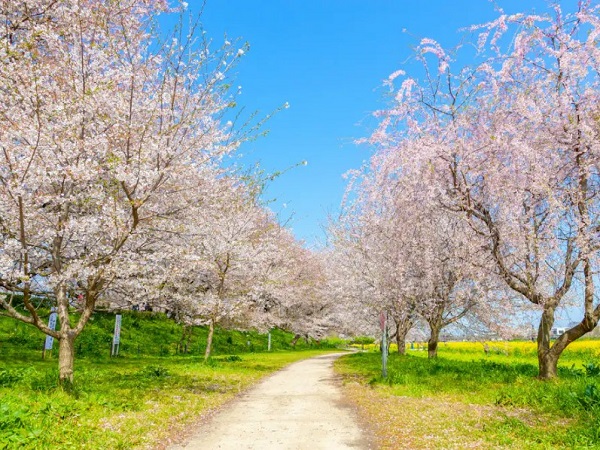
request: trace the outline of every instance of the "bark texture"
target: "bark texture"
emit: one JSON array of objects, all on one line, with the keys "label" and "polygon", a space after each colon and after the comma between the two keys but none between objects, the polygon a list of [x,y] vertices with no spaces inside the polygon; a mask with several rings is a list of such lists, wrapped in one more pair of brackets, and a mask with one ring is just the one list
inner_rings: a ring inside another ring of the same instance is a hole
[{"label": "bark texture", "polygon": [[434,327],[431,328],[431,333],[430,337],[428,341],[428,358],[433,359],[433,358],[437,358],[437,352],[438,344],[439,340],[440,330],[441,329]]},{"label": "bark texture", "polygon": [[205,351],[204,358],[205,362],[210,356],[212,348],[212,344],[214,332],[214,320],[211,319],[209,323],[209,330],[207,338],[206,350]]},{"label": "bark texture", "polygon": [[59,341],[59,386],[65,391],[70,392],[73,390],[74,378],[74,366],[75,346],[74,348],[75,336],[71,333],[63,333]]}]

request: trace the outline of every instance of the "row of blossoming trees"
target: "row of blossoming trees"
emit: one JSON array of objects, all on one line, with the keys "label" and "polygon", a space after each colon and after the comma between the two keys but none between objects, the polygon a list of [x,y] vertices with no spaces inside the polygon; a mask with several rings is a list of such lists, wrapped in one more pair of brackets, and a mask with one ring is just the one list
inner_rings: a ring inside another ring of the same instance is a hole
[{"label": "row of blossoming trees", "polygon": [[[99,301],[152,302],[174,311],[189,324],[199,320],[211,326],[207,355],[215,324],[225,322],[242,326],[301,326],[314,331],[322,325],[319,301],[321,262],[301,246],[258,201],[256,186],[221,163],[252,131],[236,131],[225,120],[234,102],[227,85],[228,73],[245,50],[233,48],[230,43],[211,51],[197,22],[182,23],[170,35],[159,31],[158,15],[184,13],[159,0],[19,0],[0,3],[0,148],[0,312],[32,325],[59,340],[59,377],[64,386],[73,382],[74,343]],[[47,298],[58,308],[59,330],[49,329],[34,299]],[[18,292],[25,308],[12,302]]]},{"label": "row of blossoming trees", "polygon": [[[569,344],[594,329],[600,318],[596,287],[600,244],[600,10],[589,1],[580,1],[577,11],[565,12],[556,4],[548,15],[502,14],[493,22],[470,28],[477,42],[450,55],[436,42],[425,38],[416,50],[417,76],[409,77],[399,70],[387,80],[391,98],[390,108],[377,112],[380,124],[368,142],[377,148],[368,167],[354,176],[344,211],[333,230],[334,254],[339,264],[337,294],[365,311],[387,310],[396,324],[399,344],[417,317],[422,317],[430,328],[429,353],[434,356],[440,328],[464,319],[500,330],[519,322],[518,305],[531,305],[540,316],[537,339],[540,378],[556,377],[558,358]],[[567,304],[579,307],[580,321],[554,342],[550,339],[556,311]],[[459,65],[460,58],[472,58],[477,62],[471,66]]]}]

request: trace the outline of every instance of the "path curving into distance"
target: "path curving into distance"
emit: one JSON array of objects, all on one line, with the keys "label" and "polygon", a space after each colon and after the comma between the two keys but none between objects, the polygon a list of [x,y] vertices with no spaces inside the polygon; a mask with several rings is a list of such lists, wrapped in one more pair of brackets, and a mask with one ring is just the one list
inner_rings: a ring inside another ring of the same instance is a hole
[{"label": "path curving into distance", "polygon": [[345,404],[340,390],[336,384],[332,365],[334,360],[343,354],[329,354],[294,363],[262,381],[200,427],[188,442],[174,446],[170,450],[271,450],[327,450],[348,449],[361,450],[371,448],[365,434],[361,430],[350,408]]}]

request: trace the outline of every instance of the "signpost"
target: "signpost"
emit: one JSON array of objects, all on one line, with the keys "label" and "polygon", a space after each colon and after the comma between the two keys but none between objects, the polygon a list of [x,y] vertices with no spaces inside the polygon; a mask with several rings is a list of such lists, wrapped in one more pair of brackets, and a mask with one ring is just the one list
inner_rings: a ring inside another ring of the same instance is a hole
[{"label": "signpost", "polygon": [[[52,306],[51,313],[49,317],[48,326],[53,332],[56,328],[57,319],[57,315],[56,308]],[[46,353],[47,349],[48,350],[52,351],[54,338],[50,335],[46,335],[42,356],[42,359],[45,359]]]},{"label": "signpost", "polygon": [[120,338],[121,326],[121,320],[122,316],[118,313],[115,317],[115,324],[113,340],[111,354],[111,356],[117,356],[119,351]]},{"label": "signpost", "polygon": [[382,355],[382,377],[387,379],[387,363],[388,357],[387,350],[388,352],[387,341],[387,311],[382,311],[380,315],[380,325],[382,333],[381,347]]}]

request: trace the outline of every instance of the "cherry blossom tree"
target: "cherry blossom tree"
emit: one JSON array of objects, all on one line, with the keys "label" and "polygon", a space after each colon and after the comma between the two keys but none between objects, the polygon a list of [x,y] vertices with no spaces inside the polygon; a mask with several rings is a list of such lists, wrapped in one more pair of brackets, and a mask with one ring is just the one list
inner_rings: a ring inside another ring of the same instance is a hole
[{"label": "cherry blossom tree", "polygon": [[143,251],[153,259],[161,258],[150,274],[146,269],[143,280],[138,273],[123,280],[121,285],[130,301],[137,302],[145,301],[175,313],[177,319],[188,325],[209,325],[205,359],[211,355],[213,337],[216,326],[266,330],[276,326],[305,336],[322,337],[327,333],[325,306],[322,301],[323,274],[317,257],[293,237],[290,231],[279,224],[273,214],[261,203],[253,182],[248,183],[247,177],[241,178],[227,174],[189,189],[176,217],[169,228],[161,230],[161,238]]},{"label": "cherry blossom tree", "polygon": [[[493,262],[495,275],[511,290],[537,307],[541,314],[537,340],[540,379],[556,377],[558,358],[569,344],[595,328],[600,318],[600,307],[595,296],[595,276],[598,253],[597,155],[598,139],[597,110],[599,89],[598,64],[600,54],[597,39],[600,28],[598,7],[582,0],[574,13],[564,13],[556,3],[548,15],[502,14],[494,22],[470,28],[477,36],[478,64],[452,72],[454,56],[446,52],[434,41],[425,38],[417,50],[417,57],[423,64],[423,79],[406,78],[396,87],[403,72],[395,72],[387,82],[394,94],[392,107],[378,113],[382,123],[370,141],[384,149],[397,149],[402,165],[429,178],[433,194],[447,209],[462,215],[478,238],[478,244]],[[556,311],[568,298],[580,295],[583,314],[582,320],[552,344],[550,334]]]},{"label": "cherry blossom tree", "polygon": [[480,261],[470,245],[471,232],[460,217],[444,208],[431,196],[427,182],[419,173],[412,173],[398,163],[397,152],[381,151],[373,156],[367,169],[360,177],[361,182],[351,184],[355,197],[347,211],[343,227],[338,227],[338,237],[334,244],[346,255],[343,259],[358,267],[353,276],[359,276],[364,284],[370,288],[370,300],[378,311],[386,311],[395,323],[395,331],[399,353],[404,351],[406,336],[420,314],[430,328],[429,357],[436,357],[440,333],[443,328],[460,320],[473,310],[480,299],[486,295],[480,266],[485,262]]},{"label": "cherry blossom tree", "polygon": [[205,359],[210,355],[214,326],[224,320],[242,322],[258,300],[262,284],[270,280],[264,269],[270,265],[269,254],[276,238],[278,229],[271,215],[257,204],[255,199],[242,196],[237,199],[228,199],[214,215],[205,218],[205,230],[195,237],[194,255],[203,266],[198,272],[209,278],[208,288],[198,303],[195,316],[202,318],[208,322],[209,330]]},{"label": "cherry blossom tree", "polygon": [[338,305],[336,311],[351,335],[364,334],[373,335],[377,333],[377,326],[380,314],[390,309],[395,302],[393,287],[383,285],[384,281],[388,274],[389,265],[380,265],[378,248],[371,248],[371,244],[378,243],[362,224],[358,215],[353,214],[354,210],[350,208],[343,213],[336,223],[331,224],[329,231],[331,246],[329,253],[328,270],[328,281],[331,293],[337,300]]},{"label": "cherry blossom tree", "polygon": [[[156,16],[174,11],[164,1],[124,0],[109,2],[87,1],[22,0],[0,5],[3,28],[0,38],[0,83],[2,163],[0,167],[0,285],[6,294],[0,301],[2,313],[33,325],[60,341],[59,374],[61,384],[68,388],[73,382],[74,342],[90,318],[97,301],[109,287],[117,275],[129,270],[130,256],[138,253],[164,218],[177,212],[180,194],[190,183],[237,145],[228,129],[219,122],[230,101],[222,84],[228,70],[240,54],[226,46],[222,51],[210,51],[200,42],[195,42],[192,27],[189,38],[176,33],[172,40],[159,43]],[[51,298],[57,307],[60,324],[58,332],[48,329],[31,301],[32,294]],[[25,310],[11,305],[11,293],[22,292]],[[75,319],[69,311],[74,306],[80,313]]]},{"label": "cherry blossom tree", "polygon": [[334,315],[335,299],[328,290],[327,269],[329,262],[327,253],[323,251],[309,250],[297,242],[292,241],[290,236],[288,240],[288,249],[285,253],[286,262],[281,261],[280,266],[284,271],[277,293],[273,298],[277,299],[277,308],[273,309],[272,321],[279,327],[295,333],[294,341],[302,337],[319,341],[338,328]]},{"label": "cherry blossom tree", "polygon": [[422,222],[418,228],[420,238],[413,241],[416,245],[412,253],[418,257],[409,259],[412,263],[412,276],[417,279],[413,281],[416,286],[415,294],[417,298],[416,307],[420,315],[429,326],[430,334],[428,341],[428,357],[433,358],[437,357],[437,351],[441,330],[459,321],[475,309],[476,305],[486,297],[484,278],[474,268],[471,247],[465,242],[470,235],[457,222],[446,217],[429,214],[427,218],[435,224],[433,230]]},{"label": "cherry blossom tree", "polygon": [[406,267],[404,263],[406,243],[403,239],[401,217],[395,214],[395,209],[391,204],[393,198],[389,185],[379,184],[381,173],[374,160],[371,165],[371,172],[366,168],[361,172],[352,172],[347,194],[352,200],[345,203],[341,216],[330,228],[330,234],[333,247],[333,262],[330,277],[330,282],[340,300],[340,304],[346,318],[352,325],[352,334],[376,334],[381,313],[386,313],[393,323],[392,338],[396,338],[399,353],[404,353],[406,336],[416,320],[416,307],[412,293],[407,287],[404,271]]}]

